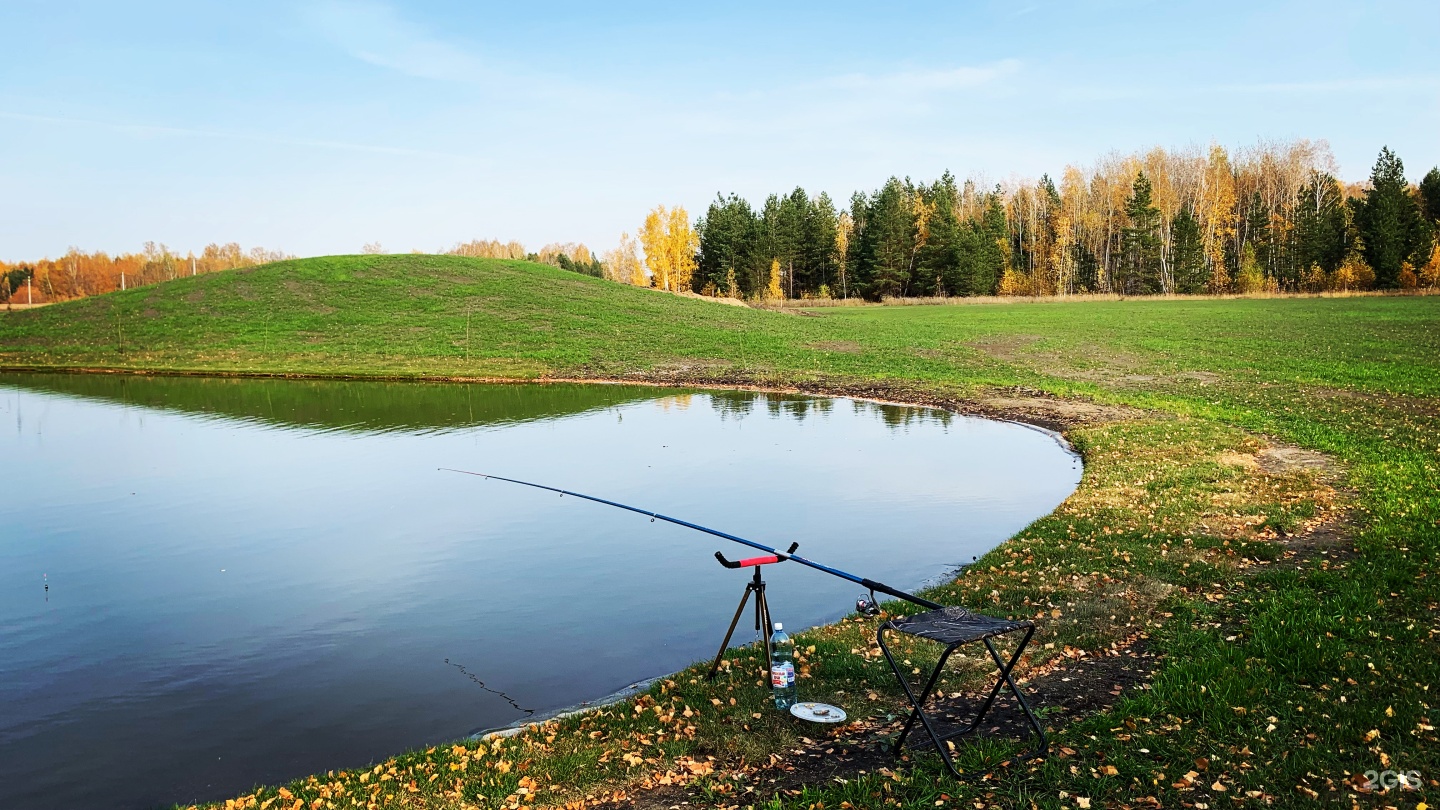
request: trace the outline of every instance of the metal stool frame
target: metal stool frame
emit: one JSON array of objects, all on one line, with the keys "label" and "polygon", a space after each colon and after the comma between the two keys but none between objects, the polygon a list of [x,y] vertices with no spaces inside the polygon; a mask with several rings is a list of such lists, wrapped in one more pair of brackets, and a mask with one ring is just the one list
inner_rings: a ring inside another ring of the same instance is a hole
[{"label": "metal stool frame", "polygon": [[[946,742],[975,732],[989,712],[1002,687],[1007,685],[1023,711],[1032,733],[1040,741],[1034,750],[1018,755],[1019,760],[1043,757],[1048,753],[1048,739],[1026,699],[1012,678],[1012,672],[1036,630],[1032,622],[1011,623],[971,613],[962,608],[953,607],[882,623],[877,631],[877,641],[912,707],[911,713],[891,751],[898,757],[918,717],[950,773],[957,779],[965,778],[954,763]],[[941,734],[924,710],[924,705],[930,697],[948,659],[959,647],[976,641],[982,641],[998,670],[998,677],[972,722],[960,730]],[[907,633],[904,627],[905,620],[922,620],[934,614],[956,615],[962,613],[983,623],[987,619],[995,624],[993,629],[970,638],[960,638],[951,642],[936,641],[947,645],[918,698],[885,640],[886,631],[928,638],[918,633]],[[1001,656],[991,639],[1023,630],[1024,634],[1014,652],[1006,662]]]}]

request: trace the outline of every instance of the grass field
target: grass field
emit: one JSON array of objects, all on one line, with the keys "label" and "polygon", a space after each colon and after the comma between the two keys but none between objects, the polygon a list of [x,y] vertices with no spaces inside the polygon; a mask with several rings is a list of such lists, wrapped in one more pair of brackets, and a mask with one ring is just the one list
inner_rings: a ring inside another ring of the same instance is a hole
[{"label": "grass field", "polygon": [[[1079,720],[1052,716],[1054,757],[996,768],[1013,746],[997,739],[962,752],[968,769],[985,778],[962,785],[943,779],[932,755],[891,768],[838,765],[842,779],[785,779],[801,750],[867,750],[889,730],[898,699],[873,651],[873,618],[808,631],[805,693],[845,704],[865,722],[834,737],[810,741],[764,709],[751,658],[712,687],[683,672],[636,703],[535,728],[512,740],[444,746],[248,794],[246,805],[445,807],[575,803],[623,794],[640,802],[817,807],[1193,807],[1346,805],[1416,807],[1440,785],[1434,702],[1440,658],[1440,298],[1130,301],[955,307],[838,307],[802,314],[740,309],[635,289],[534,265],[431,255],[303,260],[195,278],[0,317],[0,366],[186,372],[465,377],[593,377],[793,387],[819,392],[852,392],[1037,418],[1063,427],[1087,461],[1076,496],[932,595],[999,614],[1035,617],[1043,629],[1027,670],[1041,687],[1077,666],[1140,648],[1155,656],[1153,678]],[[1420,772],[1420,790],[1364,791],[1364,772]],[[964,666],[947,691],[963,691],[979,672]]]}]

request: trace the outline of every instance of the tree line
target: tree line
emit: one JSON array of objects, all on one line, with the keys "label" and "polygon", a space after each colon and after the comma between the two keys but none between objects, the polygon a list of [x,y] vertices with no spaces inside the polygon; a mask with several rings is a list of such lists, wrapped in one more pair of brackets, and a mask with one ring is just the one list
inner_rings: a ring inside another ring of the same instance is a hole
[{"label": "tree line", "polygon": [[1346,185],[1336,178],[1333,158],[1324,142],[1262,143],[1234,154],[1222,147],[1108,156],[1089,169],[1067,166],[1057,183],[1046,174],[1035,181],[992,185],[947,174],[927,184],[892,177],[877,191],[853,194],[847,207],[839,208],[827,194],[810,195],[803,189],[769,197],[758,208],[737,195],[718,195],[691,228],[681,209],[652,211],[639,233],[643,272],[629,235],[604,260],[604,275],[618,281],[748,299],[1008,295],[1246,293],[1435,287],[1440,284],[1440,169],[1433,169],[1412,186],[1399,157],[1383,148],[1367,183]]},{"label": "tree line", "polygon": [[456,245],[445,253],[452,255],[486,258],[521,260],[547,264],[567,270],[595,277],[604,277],[606,273],[600,259],[583,243],[548,243],[536,251],[530,251],[517,241],[502,242],[495,240],[473,240]]},{"label": "tree line", "polygon": [[140,252],[110,255],[102,251],[84,252],[73,246],[60,258],[18,263],[0,262],[0,299],[8,303],[47,303],[105,293],[177,278],[257,265],[293,257],[287,254],[258,247],[246,250],[236,243],[207,245],[198,255],[190,251],[182,256],[162,244],[147,241]]},{"label": "tree line", "polygon": [[[533,261],[633,285],[753,300],[1110,293],[1123,295],[1434,288],[1440,285],[1440,169],[1432,168],[1418,183],[1410,184],[1399,156],[1383,148],[1365,184],[1345,184],[1335,177],[1335,162],[1325,142],[1262,143],[1232,153],[1222,147],[1109,155],[1088,168],[1069,166],[1055,179],[993,184],[946,174],[928,184],[892,177],[875,191],[854,193],[843,208],[824,193],[771,194],[759,207],[734,194],[719,195],[693,223],[685,207],[656,207],[632,237],[623,233],[619,245],[600,258],[582,243],[551,243],[534,252],[515,241],[475,240],[442,251],[454,255]],[[0,300],[41,303],[81,297],[177,278],[293,258],[283,252],[218,243],[184,256],[149,241],[140,252],[113,256],[71,249],[59,259],[0,265]],[[376,242],[365,253],[385,252]]]},{"label": "tree line", "polygon": [[[180,255],[164,245],[146,241],[141,252],[110,255],[102,251],[85,252],[73,247],[59,258],[17,263],[0,262],[0,303],[50,303],[147,285],[180,277],[253,266],[293,258],[291,254],[257,247],[247,250],[235,243],[209,245],[199,254]],[[515,241],[473,240],[439,252],[454,255],[523,260],[548,264],[597,278],[606,275],[601,260],[582,243],[551,243],[534,252]],[[380,243],[368,243],[362,251],[373,255],[385,252]]]}]

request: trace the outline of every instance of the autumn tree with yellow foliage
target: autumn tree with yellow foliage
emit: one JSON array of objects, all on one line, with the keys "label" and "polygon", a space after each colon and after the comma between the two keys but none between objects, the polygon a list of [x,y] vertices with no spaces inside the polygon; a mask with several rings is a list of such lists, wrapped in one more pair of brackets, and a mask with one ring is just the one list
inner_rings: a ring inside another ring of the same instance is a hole
[{"label": "autumn tree with yellow foliage", "polygon": [[645,274],[643,265],[639,257],[636,242],[628,233],[622,233],[617,248],[607,252],[603,258],[605,277],[611,280],[636,286],[648,286],[648,280]]},{"label": "autumn tree with yellow foliage", "polygon": [[699,247],[698,235],[691,225],[685,208],[681,205],[669,210],[661,204],[648,214],[639,232],[640,243],[643,249],[645,266],[649,272],[650,283],[657,288],[673,292],[690,291],[696,264],[696,253]]}]

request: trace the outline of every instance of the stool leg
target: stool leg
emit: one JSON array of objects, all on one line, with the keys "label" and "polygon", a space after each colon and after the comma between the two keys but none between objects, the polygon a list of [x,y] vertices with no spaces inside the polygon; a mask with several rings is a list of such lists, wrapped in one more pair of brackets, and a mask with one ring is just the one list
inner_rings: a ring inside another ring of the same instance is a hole
[{"label": "stool leg", "polygon": [[[1001,662],[995,649],[989,639],[984,639],[984,643],[1000,669],[1002,676],[996,679],[986,699],[982,704],[974,720],[965,732],[968,733],[977,729],[991,708],[1000,690],[1006,683],[1003,676],[1006,671],[1005,665]],[[1013,667],[1014,660],[1010,663]]]},{"label": "stool leg", "polygon": [[762,639],[766,655],[766,666],[767,676],[773,664],[773,652],[771,640],[773,634],[771,616],[768,606],[768,599],[763,581],[756,588],[757,593],[756,610],[756,618],[759,625],[757,629]]},{"label": "stool leg", "polygon": [[1034,627],[1029,627],[1007,664],[1003,663],[990,639],[985,639],[985,644],[995,662],[1000,669],[1000,677],[1015,696],[1033,732],[1039,740],[1039,745],[1035,751],[1028,754],[1023,758],[1044,757],[1048,752],[1048,739],[1025,698],[1011,677],[1011,673],[1029,642],[1034,632]]},{"label": "stool leg", "polygon": [[905,740],[913,727],[914,721],[918,718],[935,745],[947,768],[956,778],[962,778],[948,752],[944,740],[931,723],[923,708],[925,701],[929,698],[948,659],[958,645],[947,647],[931,674],[918,699],[910,687],[906,676],[897,663],[884,641],[884,631],[889,627],[887,622],[877,630],[877,641],[909,700],[912,706],[912,710],[894,746],[894,753],[898,756]]}]

